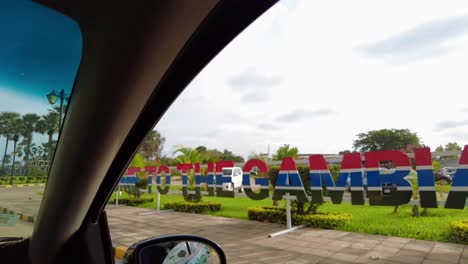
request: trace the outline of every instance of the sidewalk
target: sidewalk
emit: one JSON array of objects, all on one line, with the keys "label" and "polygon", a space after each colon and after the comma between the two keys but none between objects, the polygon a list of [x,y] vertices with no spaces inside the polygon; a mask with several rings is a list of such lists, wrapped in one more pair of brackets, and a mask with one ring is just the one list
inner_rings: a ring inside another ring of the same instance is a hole
[{"label": "sidewalk", "polygon": [[286,226],[274,224],[212,216],[171,212],[138,216],[138,213],[150,211],[146,209],[122,206],[106,208],[113,242],[118,245],[129,246],[133,243],[147,238],[173,234],[194,234],[209,238],[220,244],[228,256],[228,263],[289,263],[293,264],[308,263],[439,263],[468,263],[468,246],[462,245],[374,235],[308,228],[301,229],[275,238],[268,238],[268,234],[283,230]]},{"label": "sidewalk", "polygon": [[43,192],[45,186],[22,186],[24,187],[1,188],[0,191],[0,213],[9,213],[20,214],[23,221],[34,222],[38,212],[41,203],[42,197],[41,193]]}]

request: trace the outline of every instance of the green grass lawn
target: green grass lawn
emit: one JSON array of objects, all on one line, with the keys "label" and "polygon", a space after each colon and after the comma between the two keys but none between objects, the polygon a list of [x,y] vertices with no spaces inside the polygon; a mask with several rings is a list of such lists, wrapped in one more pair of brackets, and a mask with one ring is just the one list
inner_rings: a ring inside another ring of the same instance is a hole
[{"label": "green grass lawn", "polygon": [[[227,217],[234,218],[244,219],[248,219],[247,214],[247,208],[257,206],[271,206],[273,203],[271,199],[259,200],[261,201],[252,200],[246,197],[227,198],[217,197],[212,197],[204,196],[202,201],[211,202],[220,202],[222,205],[220,211],[216,212],[211,212],[210,215]],[[185,201],[181,195],[161,195],[161,208],[164,209],[163,207],[164,203],[170,202]],[[152,194],[155,198],[154,202],[148,203],[144,203],[139,207],[156,209],[156,195]],[[285,202],[281,203],[283,207]]]},{"label": "green grass lawn", "polygon": [[[468,210],[459,210],[439,208],[435,209],[428,209],[428,216],[412,217],[412,206],[401,206],[398,210],[398,214],[393,214],[393,207],[389,206],[359,206],[348,203],[344,203],[340,205],[335,205],[328,202],[319,208],[319,212],[325,212],[346,213],[352,215],[352,222],[339,228],[340,230],[364,233],[403,237],[427,240],[442,241],[447,241],[452,242],[449,233],[449,225],[452,221],[468,219]],[[203,196],[203,201],[212,202],[220,202],[222,206],[220,211],[209,213],[212,215],[243,219],[247,219],[247,208],[255,206],[272,206],[272,199],[266,199],[258,201],[243,197],[230,198],[212,197]],[[182,195],[161,195],[161,208],[164,209],[163,205],[167,202],[183,201]],[[156,194],[151,194],[144,194],[143,197],[155,197],[154,201],[150,203],[144,203],[139,207],[156,209]],[[279,204],[284,207],[284,200]],[[127,196],[124,192],[121,197]]]},{"label": "green grass lawn", "polygon": [[397,215],[393,213],[393,207],[379,206],[358,206],[345,203],[338,205],[327,203],[320,207],[319,211],[326,212],[348,213],[352,215],[352,222],[340,228],[340,230],[373,234],[404,237],[427,240],[444,241],[452,241],[449,234],[449,226],[450,222],[458,220],[468,219],[468,214],[467,210],[460,210],[439,208],[435,209],[428,209],[428,216],[412,217],[412,207],[408,205],[399,207]]}]

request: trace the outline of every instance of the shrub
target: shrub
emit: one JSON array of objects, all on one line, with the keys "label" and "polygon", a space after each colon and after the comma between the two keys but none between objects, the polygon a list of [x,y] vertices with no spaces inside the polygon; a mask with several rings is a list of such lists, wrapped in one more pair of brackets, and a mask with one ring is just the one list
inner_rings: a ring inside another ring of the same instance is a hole
[{"label": "shrub", "polygon": [[182,175],[180,171],[176,169],[171,169],[171,176],[181,176]]},{"label": "shrub", "polygon": [[441,169],[441,165],[439,161],[434,160],[433,162],[432,160],[432,164],[434,171],[437,171]]},{"label": "shrub", "polygon": [[0,177],[0,184],[8,184],[9,182],[9,177],[5,176],[1,176],[3,177]]},{"label": "shrub", "polygon": [[139,177],[138,176],[139,180],[140,181],[136,182],[135,187],[138,188],[143,189],[147,189],[148,187],[148,178],[143,178]]},{"label": "shrub", "polygon": [[248,208],[248,218],[249,220],[253,220],[265,222],[278,223],[282,224],[286,223],[286,212],[285,208],[277,207],[250,207],[252,208]]},{"label": "shrub", "polygon": [[47,181],[47,177],[45,176],[41,176],[43,177],[37,177],[38,184],[39,183],[46,183]]},{"label": "shrub", "polygon": [[460,221],[452,222],[450,225],[450,234],[451,238],[457,242],[457,243],[468,244],[468,220],[462,220],[464,221]]},{"label": "shrub", "polygon": [[[330,229],[334,229],[347,223],[351,221],[351,216],[347,214],[318,213],[317,214],[305,215],[292,214],[292,223],[295,225],[306,225],[318,228]],[[248,217],[250,220],[265,221],[273,223],[277,223],[282,224],[286,223],[286,212],[285,208],[271,207],[253,207],[248,209]]]},{"label": "shrub", "polygon": [[139,188],[133,187],[129,188],[124,191],[127,192],[129,196],[131,196],[133,198],[140,198],[142,194],[142,193]]},{"label": "shrub", "polygon": [[36,177],[27,177],[27,181],[25,182],[30,183],[36,183],[37,180]]},{"label": "shrub", "polygon": [[167,209],[172,209],[175,211],[180,212],[197,213],[202,214],[200,213],[205,213],[209,211],[219,211],[221,207],[221,203],[207,202],[200,202],[196,203],[188,202],[182,201],[184,202],[175,202],[165,203],[164,206]]},{"label": "shrub", "polygon": [[27,177],[23,176],[16,176],[15,182],[16,181],[21,184],[26,182],[27,181]]},{"label": "shrub", "polygon": [[333,214],[317,213],[319,214],[305,215],[293,215],[292,217],[294,225],[306,225],[319,228],[328,229],[334,229],[347,223],[351,221],[351,216],[346,214]]},{"label": "shrub", "polygon": [[[154,201],[154,198],[140,198],[142,197],[136,198],[130,197],[126,197],[120,198],[119,196],[119,204],[125,204],[131,206],[137,206],[143,203],[152,202]],[[109,201],[108,203],[115,203],[115,198],[110,200]]]}]

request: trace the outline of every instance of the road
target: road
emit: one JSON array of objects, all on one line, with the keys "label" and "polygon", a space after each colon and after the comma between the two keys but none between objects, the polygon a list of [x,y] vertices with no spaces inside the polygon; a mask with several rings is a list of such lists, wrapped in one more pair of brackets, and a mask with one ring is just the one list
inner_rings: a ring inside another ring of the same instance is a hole
[{"label": "road", "polygon": [[[43,192],[44,188],[43,186],[19,187],[10,188],[0,187],[0,207],[9,208],[7,209],[18,211],[29,215],[36,216],[39,208],[42,197],[41,193]],[[34,225],[33,223],[26,222],[19,220],[12,226],[4,226],[0,225],[0,237],[27,237],[32,233]]]}]

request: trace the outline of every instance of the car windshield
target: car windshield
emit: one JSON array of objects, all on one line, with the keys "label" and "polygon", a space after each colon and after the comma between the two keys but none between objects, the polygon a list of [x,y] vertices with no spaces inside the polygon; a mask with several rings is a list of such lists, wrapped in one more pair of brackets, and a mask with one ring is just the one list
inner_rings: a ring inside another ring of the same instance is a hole
[{"label": "car windshield", "polygon": [[[454,243],[466,243],[466,220],[468,216],[465,206],[468,157],[460,158],[463,148],[468,142],[468,108],[465,97],[468,80],[465,72],[468,67],[468,5],[464,2],[400,1],[328,1],[286,0],[280,1],[229,44],[191,83],[168,110],[145,141],[131,165],[140,171],[136,176],[141,180],[137,185],[143,194],[138,199],[130,192],[117,192],[124,203],[141,202],[131,208],[116,206],[115,193],[109,202],[108,212],[113,242],[126,247],[138,240],[133,227],[124,227],[123,218],[130,224],[138,213],[156,212],[139,219],[147,224],[141,234],[154,236],[184,232],[195,232],[219,242],[232,262],[284,263],[405,262],[458,261],[465,257],[462,246]],[[242,168],[242,182],[224,182],[232,172],[234,166]],[[150,171],[166,165],[171,169],[171,175],[164,177]],[[444,167],[459,168],[455,176],[436,172]],[[226,97],[231,103],[226,107]],[[288,207],[292,213],[287,217]]]},{"label": "car windshield", "polygon": [[55,150],[72,91],[73,83],[80,63],[82,46],[80,30],[76,22],[59,13],[29,1],[8,0],[0,2],[0,163],[0,237],[28,237],[32,232],[41,201],[50,165],[53,159]]}]

